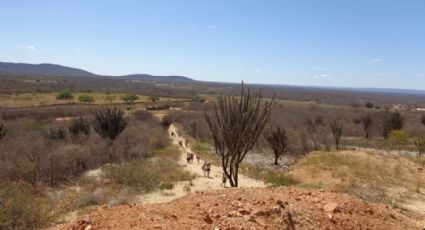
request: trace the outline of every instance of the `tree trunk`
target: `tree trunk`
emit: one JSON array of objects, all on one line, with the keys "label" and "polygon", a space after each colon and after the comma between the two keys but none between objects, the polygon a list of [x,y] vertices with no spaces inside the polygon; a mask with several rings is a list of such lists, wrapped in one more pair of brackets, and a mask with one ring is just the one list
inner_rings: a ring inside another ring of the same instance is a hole
[{"label": "tree trunk", "polygon": [[54,165],[53,167],[54,161],[53,156],[51,156],[50,159],[50,186],[53,187],[54,185]]}]

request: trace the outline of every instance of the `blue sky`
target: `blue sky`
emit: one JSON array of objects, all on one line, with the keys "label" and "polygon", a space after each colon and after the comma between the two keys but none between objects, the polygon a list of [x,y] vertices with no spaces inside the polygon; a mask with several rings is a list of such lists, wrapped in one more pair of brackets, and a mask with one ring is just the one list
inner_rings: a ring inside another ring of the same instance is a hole
[{"label": "blue sky", "polygon": [[245,81],[252,83],[328,86],[404,88],[425,89],[425,0],[295,0],[291,1],[243,0],[200,0],[196,1],[176,0],[129,1],[125,0],[33,0],[0,0],[0,61],[35,63],[53,63],[82,68],[98,74],[117,75],[135,73],[145,73],[161,75],[184,75],[200,80],[231,82]]}]

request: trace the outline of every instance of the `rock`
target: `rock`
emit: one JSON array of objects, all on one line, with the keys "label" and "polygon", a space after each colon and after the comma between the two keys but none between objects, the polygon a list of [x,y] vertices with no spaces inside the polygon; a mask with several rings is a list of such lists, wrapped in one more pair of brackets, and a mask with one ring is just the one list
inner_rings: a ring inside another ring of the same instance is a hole
[{"label": "rock", "polygon": [[89,225],[84,228],[84,230],[91,230],[92,229],[92,225],[89,224]]},{"label": "rock", "polygon": [[254,215],[251,215],[248,217],[248,221],[255,222],[257,222],[256,219]]},{"label": "rock", "polygon": [[239,208],[238,211],[241,215],[246,215],[250,214],[250,211],[242,208]]},{"label": "rock", "polygon": [[219,214],[215,214],[214,217],[216,219],[218,219],[222,216]]},{"label": "rock", "polygon": [[209,224],[212,224],[213,222],[213,220],[209,214],[207,213],[204,218],[204,221]]},{"label": "rock", "polygon": [[341,207],[336,203],[332,202],[330,203],[329,203],[323,206],[323,210],[327,212],[332,212],[334,213],[339,212],[341,211]]},{"label": "rock", "polygon": [[267,214],[262,210],[256,210],[258,211],[254,211],[254,215],[259,216],[263,216]]}]

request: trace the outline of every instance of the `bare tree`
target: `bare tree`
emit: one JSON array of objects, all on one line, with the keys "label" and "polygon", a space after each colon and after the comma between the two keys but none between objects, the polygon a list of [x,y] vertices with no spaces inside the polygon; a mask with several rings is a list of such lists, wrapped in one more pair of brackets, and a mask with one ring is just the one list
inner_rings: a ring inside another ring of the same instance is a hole
[{"label": "bare tree", "polygon": [[[109,147],[111,147],[114,141],[126,128],[128,123],[128,119],[124,116],[124,112],[120,109],[116,107],[105,107],[96,111],[94,115],[94,119],[93,128],[101,137],[109,140]],[[109,159],[111,164],[114,160],[114,156],[113,152],[109,149]]]},{"label": "bare tree", "polygon": [[417,155],[418,157],[422,157],[422,155],[425,151],[425,137],[421,136],[423,137],[418,137],[414,139],[414,143],[417,151]]},{"label": "bare tree", "polygon": [[365,137],[365,138],[369,138],[371,127],[372,129],[373,120],[372,115],[369,113],[360,118],[360,121],[362,125],[364,131]]},{"label": "bare tree", "polygon": [[168,129],[172,123],[172,119],[170,115],[164,115],[161,119],[160,123],[164,129]]},{"label": "bare tree", "polygon": [[246,92],[242,82],[240,96],[233,96],[219,95],[217,103],[214,103],[214,110],[211,114],[204,108],[205,117],[213,137],[216,153],[221,156],[223,170],[232,187],[238,187],[238,173],[239,165],[243,160],[247,153],[253,148],[265,125],[270,118],[271,106],[275,97],[263,104],[260,92],[251,95],[250,88]]},{"label": "bare tree", "polygon": [[4,138],[7,134],[8,133],[8,129],[6,127],[3,123],[0,123],[0,140]]},{"label": "bare tree", "polygon": [[422,114],[420,120],[423,125],[425,125],[425,114]]},{"label": "bare tree", "polygon": [[400,112],[399,111],[396,111],[392,112],[386,112],[381,114],[381,124],[380,122],[382,136],[386,139],[390,138],[389,137],[390,132],[394,130],[401,130],[404,125],[404,118]]},{"label": "bare tree", "polygon": [[265,138],[272,149],[274,153],[274,164],[278,166],[278,159],[285,154],[288,146],[288,139],[286,130],[282,128],[282,130],[279,126],[277,129],[272,131],[273,132],[265,136]]},{"label": "bare tree", "polygon": [[336,119],[335,119],[329,122],[330,129],[335,142],[336,149],[339,150],[340,140],[343,133],[343,123],[342,119],[338,119],[340,118]]}]

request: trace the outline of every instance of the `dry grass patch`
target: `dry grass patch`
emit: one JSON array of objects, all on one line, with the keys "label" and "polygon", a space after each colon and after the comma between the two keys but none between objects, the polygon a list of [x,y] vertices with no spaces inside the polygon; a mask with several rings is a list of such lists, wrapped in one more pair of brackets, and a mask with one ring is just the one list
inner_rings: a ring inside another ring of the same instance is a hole
[{"label": "dry grass patch", "polygon": [[309,155],[303,159],[294,167],[293,174],[295,178],[303,182],[313,184],[320,184],[324,188],[356,195],[366,200],[381,202],[402,202],[404,198],[414,195],[418,197],[424,196],[422,185],[424,185],[425,179],[424,173],[418,169],[418,164],[412,162],[408,159],[404,157],[391,156],[359,151],[345,151],[341,152],[316,152]]}]

